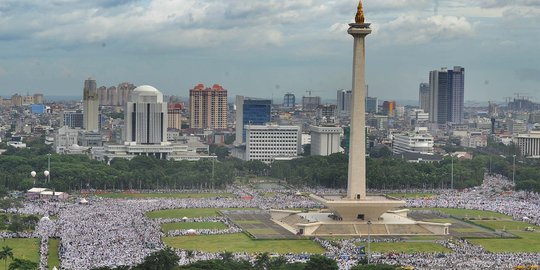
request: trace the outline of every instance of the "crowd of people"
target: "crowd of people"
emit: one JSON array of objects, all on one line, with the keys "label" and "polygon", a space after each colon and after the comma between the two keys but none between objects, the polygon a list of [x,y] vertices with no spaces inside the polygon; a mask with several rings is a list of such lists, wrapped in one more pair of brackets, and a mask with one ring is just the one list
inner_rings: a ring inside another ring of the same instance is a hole
[{"label": "crowd of people", "polygon": [[[185,208],[257,208],[262,209],[313,208],[322,207],[319,203],[289,190],[273,191],[273,196],[263,196],[261,191],[243,187],[236,187],[225,191],[237,196],[219,196],[211,198],[153,199],[103,199],[98,197],[88,198],[89,204],[53,202],[27,202],[22,209],[12,210],[27,214],[38,214],[44,216],[39,222],[34,232],[16,234],[8,232],[0,233],[1,238],[20,237],[36,237],[41,239],[40,252],[41,256],[40,263],[42,270],[46,267],[48,248],[48,239],[52,237],[61,239],[60,251],[61,269],[90,269],[95,267],[108,266],[134,265],[140,263],[147,255],[164,247],[161,237],[165,235],[161,230],[160,224],[175,222],[223,222],[228,229],[195,229],[195,234],[221,234],[241,232],[241,229],[225,217],[212,217],[161,219],[149,219],[144,213],[157,210]],[[527,221],[536,224],[540,224],[540,195],[526,192],[511,192],[512,184],[502,176],[486,175],[483,186],[460,191],[438,191],[438,196],[432,197],[407,199],[407,207],[440,207],[488,210],[511,215],[514,219]],[[463,269],[510,268],[515,265],[538,264],[539,254],[509,253],[491,253],[464,240],[454,239],[441,242],[442,245],[452,250],[451,253],[384,254],[370,253],[371,262],[401,265],[411,265],[418,269]],[[315,239],[326,251],[327,256],[336,259],[341,269],[351,269],[363,256],[358,247],[365,238],[336,241]],[[181,264],[187,264],[195,261],[222,258],[222,254],[177,249]],[[290,262],[301,262],[309,259],[309,254],[281,254]],[[237,259],[256,260],[256,255],[245,253],[236,253],[232,256]],[[171,236],[191,234],[194,230],[173,230],[166,234]],[[321,190],[309,189],[310,193],[337,194],[338,190]],[[373,239],[373,241],[404,241],[399,238]],[[47,216],[55,216],[54,220]]]}]

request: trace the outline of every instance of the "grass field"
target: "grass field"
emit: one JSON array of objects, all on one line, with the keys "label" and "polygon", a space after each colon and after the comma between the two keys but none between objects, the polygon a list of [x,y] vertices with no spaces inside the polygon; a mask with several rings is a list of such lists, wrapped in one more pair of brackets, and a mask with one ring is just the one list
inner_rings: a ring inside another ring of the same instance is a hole
[{"label": "grass field", "polygon": [[227,234],[223,235],[206,235],[192,236],[166,237],[162,238],[164,243],[168,246],[175,248],[193,250],[199,250],[209,252],[221,252],[225,251],[234,252],[243,252],[256,253],[263,252],[278,253],[282,254],[290,252],[295,253],[300,253],[304,252],[320,254],[324,253],[324,249],[313,241],[309,240],[254,240],[243,234]]},{"label": "grass field", "polygon": [[60,241],[59,239],[49,238],[48,249],[49,250],[48,257],[48,268],[52,270],[55,265],[58,269],[60,264],[59,253],[59,247]]},{"label": "grass field", "polygon": [[439,219],[426,219],[425,221],[429,222],[442,223],[453,223],[456,221],[452,219],[437,218]]},{"label": "grass field", "polygon": [[472,243],[480,245],[484,247],[487,251],[494,252],[527,252],[536,253],[540,252],[540,232],[522,232],[516,231],[512,233],[521,238],[519,239],[469,239]]},{"label": "grass field", "polygon": [[491,228],[494,230],[520,231],[522,231],[528,227],[532,227],[539,231],[540,227],[524,222],[519,221],[507,220],[474,220],[473,223],[474,223]]},{"label": "grass field", "polygon": [[110,198],[123,198],[130,199],[151,198],[204,198],[227,197],[233,197],[234,195],[230,193],[108,193],[104,194],[100,194],[99,197]]},{"label": "grass field", "polygon": [[411,210],[433,210],[437,211],[459,218],[485,218],[508,219],[513,219],[509,216],[504,214],[494,212],[477,210],[462,209],[450,208],[411,208]]},{"label": "grass field", "polygon": [[227,227],[226,225],[220,222],[178,222],[176,223],[167,223],[161,224],[161,228],[163,232],[167,232],[173,230],[177,230],[198,229],[226,229]]},{"label": "grass field", "polygon": [[171,209],[154,211],[146,213],[147,217],[152,218],[181,218],[186,217],[190,218],[207,217],[212,217],[219,216],[218,211],[223,210],[247,210],[249,209],[254,210],[251,208],[226,208],[222,209],[214,208],[189,208],[187,209]]},{"label": "grass field", "polygon": [[[0,240],[0,247],[8,246],[12,248],[14,257],[17,258],[29,260],[34,262],[39,263],[39,240],[36,238],[11,238],[9,239],[4,239]],[[0,270],[6,269],[3,259],[0,262]],[[7,265],[9,268],[9,264],[13,261],[9,259],[7,261]]]},{"label": "grass field", "polygon": [[401,253],[405,253],[409,254],[421,252],[424,253],[448,253],[452,251],[446,248],[439,244],[431,242],[401,242],[393,243],[379,242],[377,243],[371,243],[371,251],[373,252],[388,253],[392,252]]}]

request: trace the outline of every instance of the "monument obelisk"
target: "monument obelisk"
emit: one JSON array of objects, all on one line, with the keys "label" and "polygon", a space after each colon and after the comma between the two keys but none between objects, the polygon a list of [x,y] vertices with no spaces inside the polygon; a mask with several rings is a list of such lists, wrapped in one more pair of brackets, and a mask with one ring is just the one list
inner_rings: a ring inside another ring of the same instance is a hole
[{"label": "monument obelisk", "polygon": [[353,110],[351,117],[350,132],[348,178],[347,199],[352,200],[366,200],[366,167],[365,158],[366,152],[365,111],[365,37],[371,33],[370,24],[364,22],[364,15],[362,1],[360,1],[358,7],[354,23],[349,24],[348,34],[352,35],[354,39],[353,60],[352,91],[352,102],[351,106]]}]

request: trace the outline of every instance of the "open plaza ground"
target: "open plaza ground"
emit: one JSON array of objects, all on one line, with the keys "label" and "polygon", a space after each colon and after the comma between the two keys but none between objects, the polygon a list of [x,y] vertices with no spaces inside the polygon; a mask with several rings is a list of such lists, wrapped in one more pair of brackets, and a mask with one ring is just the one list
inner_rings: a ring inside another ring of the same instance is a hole
[{"label": "open plaza ground", "polygon": [[[219,211],[226,210],[236,210],[240,208],[184,208],[186,209],[169,209],[149,212],[145,215],[150,218],[163,218],[167,219],[188,217],[189,218],[209,217],[213,217],[220,216]],[[255,208],[242,208],[240,209],[248,210]]]}]

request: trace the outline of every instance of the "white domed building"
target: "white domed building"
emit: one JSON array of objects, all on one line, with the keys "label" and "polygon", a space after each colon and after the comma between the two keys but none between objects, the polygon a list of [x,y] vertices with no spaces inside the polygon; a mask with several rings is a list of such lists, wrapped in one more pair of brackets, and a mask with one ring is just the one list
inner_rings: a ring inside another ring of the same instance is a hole
[{"label": "white domed building", "polygon": [[162,93],[152,86],[146,85],[142,85],[133,90],[130,101],[126,103],[125,114],[125,127],[124,138],[125,142],[134,142],[138,144],[160,144],[167,141],[167,103],[163,101],[163,97]]}]

